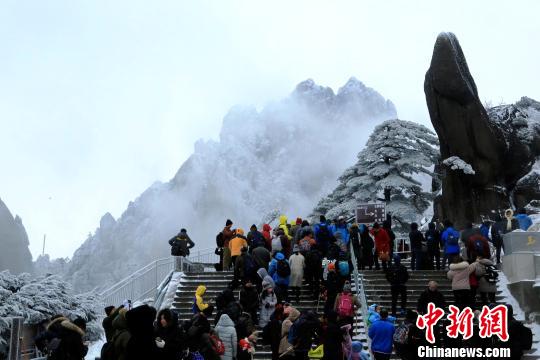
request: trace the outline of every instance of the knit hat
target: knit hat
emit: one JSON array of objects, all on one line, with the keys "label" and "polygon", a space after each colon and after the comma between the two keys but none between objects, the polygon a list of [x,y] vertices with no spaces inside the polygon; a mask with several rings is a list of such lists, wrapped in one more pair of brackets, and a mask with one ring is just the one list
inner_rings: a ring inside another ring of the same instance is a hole
[{"label": "knit hat", "polygon": [[335,263],[331,262],[332,263],[329,263],[327,268],[329,272],[330,271],[335,271]]},{"label": "knit hat", "polygon": [[276,253],[275,257],[278,261],[280,260],[284,260],[285,258],[284,254],[280,252],[279,252],[277,253]]},{"label": "knit hat", "polygon": [[354,353],[358,353],[362,352],[363,348],[363,344],[359,341],[356,341],[356,340],[352,342],[352,350]]},{"label": "knit hat", "polygon": [[244,235],[244,230],[241,228],[237,228],[236,230],[236,234],[240,235]]},{"label": "knit hat", "polygon": [[300,250],[299,246],[298,245],[294,245],[293,248],[293,252],[299,252]]},{"label": "knit hat", "polygon": [[229,219],[227,219],[226,222],[226,226],[229,226],[233,224],[233,222]]},{"label": "knit hat", "polygon": [[296,225],[301,225],[302,223],[302,219],[298,217],[296,220]]}]

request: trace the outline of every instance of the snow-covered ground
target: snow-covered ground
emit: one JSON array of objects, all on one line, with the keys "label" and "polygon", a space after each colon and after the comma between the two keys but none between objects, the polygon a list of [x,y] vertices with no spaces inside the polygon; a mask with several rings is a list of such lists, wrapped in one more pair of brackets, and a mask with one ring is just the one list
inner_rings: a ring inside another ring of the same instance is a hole
[{"label": "snow-covered ground", "polygon": [[180,285],[180,281],[184,273],[180,272],[175,272],[172,276],[167,289],[163,300],[159,310],[171,307],[178,287]]},{"label": "snow-covered ground", "polygon": [[85,355],[85,360],[93,360],[96,358],[100,357],[102,347],[105,342],[104,338],[92,343],[89,347],[89,350],[86,356]]}]

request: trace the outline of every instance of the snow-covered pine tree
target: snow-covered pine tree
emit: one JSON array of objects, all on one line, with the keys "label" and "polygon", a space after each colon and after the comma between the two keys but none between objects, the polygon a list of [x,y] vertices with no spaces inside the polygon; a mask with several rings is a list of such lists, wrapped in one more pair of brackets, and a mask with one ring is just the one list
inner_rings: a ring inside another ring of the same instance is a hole
[{"label": "snow-covered pine tree", "polygon": [[416,221],[429,206],[433,198],[433,194],[423,189],[422,184],[418,179],[423,174],[433,178],[433,168],[438,159],[438,140],[435,134],[424,126],[413,122],[396,119],[386,121],[375,128],[364,149],[358,155],[358,162],[352,167],[347,169],[339,179],[339,184],[329,196],[321,200],[312,215],[324,214],[331,219],[341,215],[349,215],[359,203],[381,201],[386,203],[388,212],[392,213],[398,228],[405,229],[410,222]]}]

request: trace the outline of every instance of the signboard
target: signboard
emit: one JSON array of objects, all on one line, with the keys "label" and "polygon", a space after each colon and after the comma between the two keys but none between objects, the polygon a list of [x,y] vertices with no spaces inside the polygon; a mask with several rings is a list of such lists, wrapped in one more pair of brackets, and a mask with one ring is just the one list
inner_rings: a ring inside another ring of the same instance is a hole
[{"label": "signboard", "polygon": [[386,212],[384,203],[375,203],[371,204],[362,204],[357,207],[356,212],[356,222],[359,224],[372,224],[376,222],[381,223],[386,219]]}]

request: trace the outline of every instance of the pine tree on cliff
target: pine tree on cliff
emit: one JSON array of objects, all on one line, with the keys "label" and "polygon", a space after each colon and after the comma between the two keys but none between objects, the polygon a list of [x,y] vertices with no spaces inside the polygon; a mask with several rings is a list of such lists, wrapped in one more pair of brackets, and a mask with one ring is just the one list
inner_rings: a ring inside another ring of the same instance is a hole
[{"label": "pine tree on cliff", "polygon": [[434,133],[422,125],[413,122],[400,120],[388,120],[375,128],[364,149],[358,155],[358,161],[354,166],[346,170],[340,178],[338,187],[326,198],[320,201],[313,214],[324,214],[330,218],[348,214],[360,203],[380,201],[385,202],[387,206],[387,211],[392,213],[398,224],[403,226],[415,220],[427,209],[433,197],[431,193],[423,191],[422,185],[415,177],[419,174],[433,175],[432,169],[438,158],[438,140]]}]

